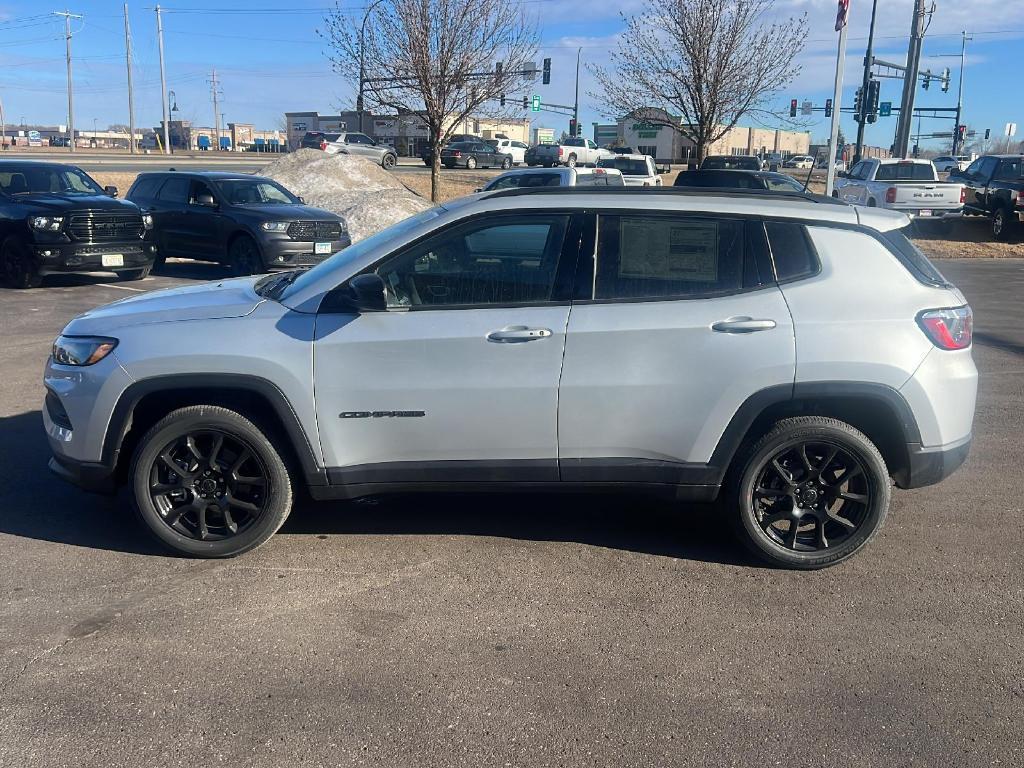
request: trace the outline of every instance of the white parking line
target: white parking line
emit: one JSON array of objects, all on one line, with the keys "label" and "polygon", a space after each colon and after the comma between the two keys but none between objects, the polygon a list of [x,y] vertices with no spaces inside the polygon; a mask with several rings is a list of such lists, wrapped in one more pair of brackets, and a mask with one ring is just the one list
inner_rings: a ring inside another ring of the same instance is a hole
[{"label": "white parking line", "polygon": [[97,286],[112,288],[122,290],[126,290],[134,292],[148,292],[144,289],[136,288],[106,283],[96,283]]}]

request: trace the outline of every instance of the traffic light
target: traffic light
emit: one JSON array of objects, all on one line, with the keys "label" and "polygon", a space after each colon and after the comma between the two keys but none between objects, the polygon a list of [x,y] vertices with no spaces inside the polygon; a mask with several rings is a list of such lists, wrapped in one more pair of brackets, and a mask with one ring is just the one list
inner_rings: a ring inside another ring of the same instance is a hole
[{"label": "traffic light", "polygon": [[942,85],[941,89],[943,93],[948,92],[950,84],[950,68],[944,68],[942,78]]},{"label": "traffic light", "polygon": [[854,106],[854,113],[853,117],[856,122],[862,122],[863,119],[862,114],[862,110],[863,106],[862,102],[863,88],[858,88],[855,93]]},{"label": "traffic light", "polygon": [[576,135],[577,137],[582,136],[583,132],[583,124],[582,122],[578,122],[576,128]]},{"label": "traffic light", "polygon": [[505,107],[506,103],[506,98],[505,94],[501,94],[500,97],[500,105],[501,107]]},{"label": "traffic light", "polygon": [[984,138],[987,142],[990,138],[991,129],[986,128],[988,129],[985,129]]},{"label": "traffic light", "polygon": [[551,80],[551,66],[552,58],[546,58],[543,60],[542,83],[545,84],[550,84]]},{"label": "traffic light", "polygon": [[569,122],[569,132],[568,130],[569,135],[573,137],[577,136],[577,121],[574,119],[570,119]]},{"label": "traffic light", "polygon": [[868,86],[867,102],[865,106],[865,115],[867,123],[873,123],[877,120],[880,94],[880,82],[876,80],[870,80]]},{"label": "traffic light", "polygon": [[790,117],[794,119],[797,115],[797,109],[798,103],[797,99],[792,99],[790,103]]},{"label": "traffic light", "polygon": [[824,112],[825,117],[831,117],[833,110],[833,99],[826,99],[825,105]]},{"label": "traffic light", "polygon": [[962,146],[966,138],[967,130],[967,126],[962,124],[957,127],[958,137],[958,143]]},{"label": "traffic light", "polygon": [[922,89],[928,90],[930,86],[931,74],[930,69],[924,73],[924,78],[922,84]]},{"label": "traffic light", "polygon": [[502,76],[503,72],[503,63],[499,61],[495,63],[495,71],[496,79],[500,80]]},{"label": "traffic light", "polygon": [[529,97],[528,97],[524,95],[522,99],[522,108],[525,110],[529,108]]}]

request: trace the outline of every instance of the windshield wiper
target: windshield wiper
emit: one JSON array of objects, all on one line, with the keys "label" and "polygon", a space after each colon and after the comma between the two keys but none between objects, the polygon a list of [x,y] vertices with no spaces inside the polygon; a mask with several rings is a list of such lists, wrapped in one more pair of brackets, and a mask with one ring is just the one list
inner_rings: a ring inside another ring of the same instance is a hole
[{"label": "windshield wiper", "polygon": [[303,274],[308,268],[299,268],[268,277],[258,283],[255,287],[256,292],[263,297],[275,300],[279,299],[284,289],[297,279],[299,275]]}]

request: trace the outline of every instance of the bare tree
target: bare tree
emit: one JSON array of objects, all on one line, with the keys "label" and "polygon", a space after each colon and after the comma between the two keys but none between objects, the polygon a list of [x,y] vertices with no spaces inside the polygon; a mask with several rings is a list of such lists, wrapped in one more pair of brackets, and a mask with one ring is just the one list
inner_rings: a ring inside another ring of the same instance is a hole
[{"label": "bare tree", "polygon": [[[421,116],[428,128],[433,157],[431,176],[431,198],[436,202],[440,195],[440,147],[471,116],[510,117],[514,109],[521,110],[522,90],[534,77],[523,73],[534,69],[538,38],[536,23],[525,16],[521,4],[502,0],[381,0],[371,4],[364,17],[347,15],[338,4],[326,18],[322,34],[329,46],[329,57],[336,71],[358,83],[361,72],[365,80],[365,106]],[[501,96],[507,96],[504,108],[500,104]]]},{"label": "bare tree", "polygon": [[610,66],[594,65],[589,67],[602,89],[589,95],[602,104],[608,117],[627,116],[642,122],[672,127],[694,143],[698,160],[703,159],[708,148],[722,137],[746,115],[771,116],[767,108],[771,98],[795,78],[801,69],[794,60],[803,49],[807,31],[806,15],[769,24],[765,17],[774,0],[653,0],[651,9],[634,16],[623,16],[626,27],[615,50],[610,53]]}]

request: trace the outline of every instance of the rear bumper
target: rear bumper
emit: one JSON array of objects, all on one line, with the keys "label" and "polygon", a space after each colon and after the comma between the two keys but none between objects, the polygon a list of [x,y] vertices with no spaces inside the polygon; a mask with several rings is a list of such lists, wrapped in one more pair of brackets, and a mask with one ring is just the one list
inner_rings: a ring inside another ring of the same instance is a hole
[{"label": "rear bumper", "polygon": [[[134,241],[130,243],[88,244],[38,244],[32,246],[32,251],[38,261],[40,274],[70,274],[102,271],[107,272],[117,272],[125,270],[135,270],[152,266],[156,253],[156,246],[146,241]],[[104,265],[104,256],[110,257],[121,255],[121,266]]]},{"label": "rear bumper", "polygon": [[973,438],[969,435],[966,439],[942,446],[925,448],[917,444],[908,444],[908,462],[906,470],[898,472],[893,476],[897,486],[904,489],[918,488],[939,483],[960,467],[968,456]]},{"label": "rear bumper", "polygon": [[[961,218],[964,210],[962,206],[955,209],[928,209],[923,207],[917,208],[895,208],[891,209],[905,214],[912,219],[922,221],[938,221]],[[921,210],[931,210],[930,214],[926,215],[921,215]]]}]

